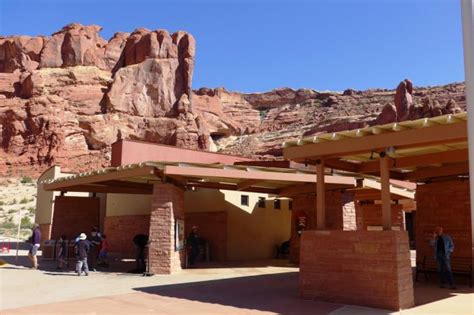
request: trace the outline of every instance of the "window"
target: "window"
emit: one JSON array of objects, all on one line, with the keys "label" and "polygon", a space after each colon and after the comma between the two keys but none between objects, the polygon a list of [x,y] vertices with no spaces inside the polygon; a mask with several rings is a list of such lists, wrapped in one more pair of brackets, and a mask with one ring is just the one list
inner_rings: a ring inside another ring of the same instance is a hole
[{"label": "window", "polygon": [[278,210],[281,209],[281,200],[279,199],[275,199],[274,202],[274,209]]},{"label": "window", "polygon": [[265,197],[259,197],[258,202],[258,207],[261,208],[266,208],[266,201]]},{"label": "window", "polygon": [[249,204],[249,196],[247,195],[241,195],[241,205],[246,206],[250,205]]},{"label": "window", "polygon": [[293,206],[293,204],[292,200],[289,200],[288,203],[288,210],[292,210]]}]

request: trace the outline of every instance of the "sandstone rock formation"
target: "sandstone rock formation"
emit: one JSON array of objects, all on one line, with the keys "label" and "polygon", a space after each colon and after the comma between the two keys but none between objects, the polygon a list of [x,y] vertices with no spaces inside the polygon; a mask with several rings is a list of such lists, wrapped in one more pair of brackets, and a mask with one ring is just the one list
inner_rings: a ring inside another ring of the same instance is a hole
[{"label": "sandstone rock formation", "polygon": [[139,29],[131,33],[116,33],[108,42],[99,35],[101,27],[93,25],[89,26],[73,23],[49,37],[31,37],[25,36],[0,38],[0,116],[2,149],[0,155],[7,165],[0,165],[0,174],[12,173],[38,172],[54,163],[76,165],[78,170],[106,166],[111,144],[120,137],[202,149],[207,149],[209,145],[209,133],[197,114],[192,113],[192,100],[191,84],[195,52],[195,41],[191,35],[181,31],[170,35],[167,31]]},{"label": "sandstone rock formation", "polygon": [[202,88],[192,92],[191,86],[195,57],[195,40],[190,34],[180,31],[170,34],[164,30],[151,30],[140,28],[130,33],[116,33],[107,41],[100,36],[100,26],[70,24],[51,36],[24,36],[0,37],[0,161],[0,175],[36,175],[53,163],[79,171],[109,166],[110,145],[118,139],[138,140],[247,156],[259,159],[279,159],[282,154],[281,146],[284,141],[325,132],[331,132],[424,117],[431,117],[465,110],[464,84],[455,84],[426,88],[414,87],[409,80],[402,81],[396,90],[374,89],[363,91],[348,89],[341,93],[306,89],[281,88],[262,93],[238,93],[219,88]]}]

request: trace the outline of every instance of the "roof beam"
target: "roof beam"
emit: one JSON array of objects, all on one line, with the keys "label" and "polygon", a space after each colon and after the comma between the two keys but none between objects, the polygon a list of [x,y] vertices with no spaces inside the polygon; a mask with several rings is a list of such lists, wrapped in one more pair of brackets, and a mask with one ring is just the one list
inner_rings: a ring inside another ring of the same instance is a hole
[{"label": "roof beam", "polygon": [[68,192],[79,192],[102,193],[106,193],[127,194],[153,194],[153,188],[149,189],[138,188],[122,187],[115,186],[93,185],[77,185],[75,186],[71,186],[58,189],[59,191]]},{"label": "roof beam", "polygon": [[396,132],[389,132],[381,134],[357,138],[352,138],[335,141],[330,141],[299,146],[294,146],[288,147],[283,150],[285,158],[294,161],[304,161],[307,159],[311,159],[331,157],[339,157],[380,150],[392,146],[398,148],[405,148],[421,146],[427,146],[435,144],[449,143],[467,141],[467,121],[462,121],[452,124],[438,125],[430,127],[404,130]]},{"label": "roof beam", "polygon": [[[199,188],[219,189],[226,190],[238,190],[238,189],[237,185],[227,184],[208,182],[188,182],[187,185],[188,187],[191,186]],[[273,194],[277,195],[278,193],[278,189],[269,188],[257,187],[248,187],[250,188],[243,189],[243,191],[254,192],[269,194]]]},{"label": "roof beam", "polygon": [[[460,150],[452,150],[434,153],[412,156],[393,159],[390,164],[392,168],[402,168],[413,167],[423,165],[427,165],[443,163],[453,163],[464,162],[468,160],[468,149],[462,149]],[[377,160],[376,161],[363,163],[359,166],[359,173],[370,173],[378,171],[379,164]]]},{"label": "roof beam", "polygon": [[404,176],[405,180],[415,181],[419,181],[423,179],[438,177],[443,177],[455,175],[461,175],[469,173],[469,166],[467,162],[463,162],[465,163],[460,163],[447,165],[443,165],[440,167],[431,167],[421,168],[415,171],[408,173]]},{"label": "roof beam", "polygon": [[256,180],[250,179],[252,180],[246,180],[241,182],[237,184],[237,190],[244,190],[260,182],[260,180]]},{"label": "roof beam", "polygon": [[98,183],[111,180],[116,180],[134,177],[145,176],[154,174],[154,167],[145,166],[147,167],[139,167],[130,169],[126,169],[114,171],[107,173],[102,173],[81,177],[77,177],[72,179],[66,180],[62,180],[51,183],[43,183],[43,189],[47,191],[62,190],[64,191],[63,187],[64,188],[81,185],[94,183]]}]

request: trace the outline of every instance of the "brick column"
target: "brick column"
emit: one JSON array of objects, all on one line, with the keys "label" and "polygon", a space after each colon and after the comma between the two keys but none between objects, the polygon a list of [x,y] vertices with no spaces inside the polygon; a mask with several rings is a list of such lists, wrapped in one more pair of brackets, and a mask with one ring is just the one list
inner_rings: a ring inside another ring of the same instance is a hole
[{"label": "brick column", "polygon": [[152,203],[152,207],[151,211],[149,237],[151,242],[149,250],[150,268],[150,273],[161,274],[169,274],[181,270],[184,263],[184,251],[179,252],[175,251],[175,223],[176,219],[184,219],[184,191],[177,187],[171,184],[160,184],[154,184]]}]

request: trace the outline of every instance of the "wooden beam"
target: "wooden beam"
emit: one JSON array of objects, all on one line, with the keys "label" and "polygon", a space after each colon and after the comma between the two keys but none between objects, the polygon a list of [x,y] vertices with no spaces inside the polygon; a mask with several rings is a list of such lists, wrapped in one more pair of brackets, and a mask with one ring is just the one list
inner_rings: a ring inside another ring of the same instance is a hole
[{"label": "wooden beam", "polygon": [[[237,185],[206,182],[188,182],[187,185],[188,187],[207,188],[212,189],[233,190],[238,190]],[[246,189],[243,191],[254,192],[269,194],[273,194],[277,195],[278,193],[278,189],[269,188],[255,187],[250,187]]]},{"label": "wooden beam", "polygon": [[122,180],[111,180],[107,181],[104,181],[95,183],[98,185],[102,185],[114,187],[132,188],[135,189],[142,189],[144,190],[153,189],[153,185],[151,184],[135,182],[126,181]]},{"label": "wooden beam", "polygon": [[349,172],[358,173],[359,171],[359,166],[360,164],[353,163],[336,159],[329,159],[331,160],[326,160],[325,163],[326,167]]},{"label": "wooden beam", "polygon": [[[280,189],[278,193],[281,197],[290,197],[302,194],[316,194],[314,187],[314,184],[300,184],[298,185],[293,185],[283,188]],[[351,189],[355,187],[355,185],[330,184],[325,184],[326,192],[330,191],[339,190],[347,190]]]},{"label": "wooden beam", "polygon": [[124,187],[111,186],[95,185],[77,185],[75,186],[71,186],[59,189],[58,191],[69,192],[76,192],[105,193],[128,194],[153,194],[153,189],[134,188]]},{"label": "wooden beam", "polygon": [[467,162],[463,163],[459,163],[453,164],[443,165],[439,167],[431,167],[421,168],[415,171],[405,174],[404,178],[407,180],[414,181],[431,178],[445,177],[447,176],[469,174],[469,166]]},{"label": "wooden beam", "polygon": [[[390,162],[391,167],[402,168],[414,167],[423,165],[427,165],[443,163],[456,163],[461,162],[468,161],[468,149],[462,149],[460,150],[452,150],[435,153],[425,154],[394,159]],[[371,162],[362,163],[359,167],[358,172],[363,173],[370,173],[379,171],[379,161],[375,161]]]},{"label": "wooden beam", "polygon": [[391,208],[390,187],[389,160],[385,152],[380,153],[380,164],[381,186],[381,190],[382,212],[382,216],[383,230],[391,230],[392,225],[391,218]]},{"label": "wooden beam", "polygon": [[288,147],[283,150],[285,159],[296,161],[303,161],[306,159],[312,159],[348,156],[363,153],[382,150],[388,146],[392,146],[398,148],[406,148],[467,141],[467,121],[457,122],[457,123],[441,125],[416,129],[411,129],[395,132],[389,132],[377,135],[373,135],[357,138],[351,138],[334,141],[329,141],[299,146],[294,146]]},{"label": "wooden beam", "polygon": [[325,188],[324,161],[320,160],[316,167],[316,191],[317,207],[316,211],[317,227],[318,230],[325,230],[325,214],[326,210],[325,197],[326,193]]},{"label": "wooden beam", "polygon": [[244,190],[260,182],[260,180],[257,180],[252,179],[248,180],[245,180],[237,184],[237,190]]},{"label": "wooden beam", "polygon": [[43,184],[43,189],[47,191],[62,190],[67,187],[88,184],[96,183],[104,181],[124,179],[134,177],[153,175],[154,173],[154,167],[145,166],[147,167],[138,167],[136,168],[111,171],[107,173],[96,174],[87,176],[79,177],[67,180],[63,180],[51,183],[47,183]]},{"label": "wooden beam", "polygon": [[315,181],[314,175],[310,174],[276,172],[264,171],[249,171],[237,169],[226,169],[202,167],[182,167],[167,165],[164,170],[164,175],[178,175],[186,177],[203,178],[222,178],[243,179],[250,180],[250,179],[266,181],[280,181],[311,182]]}]

